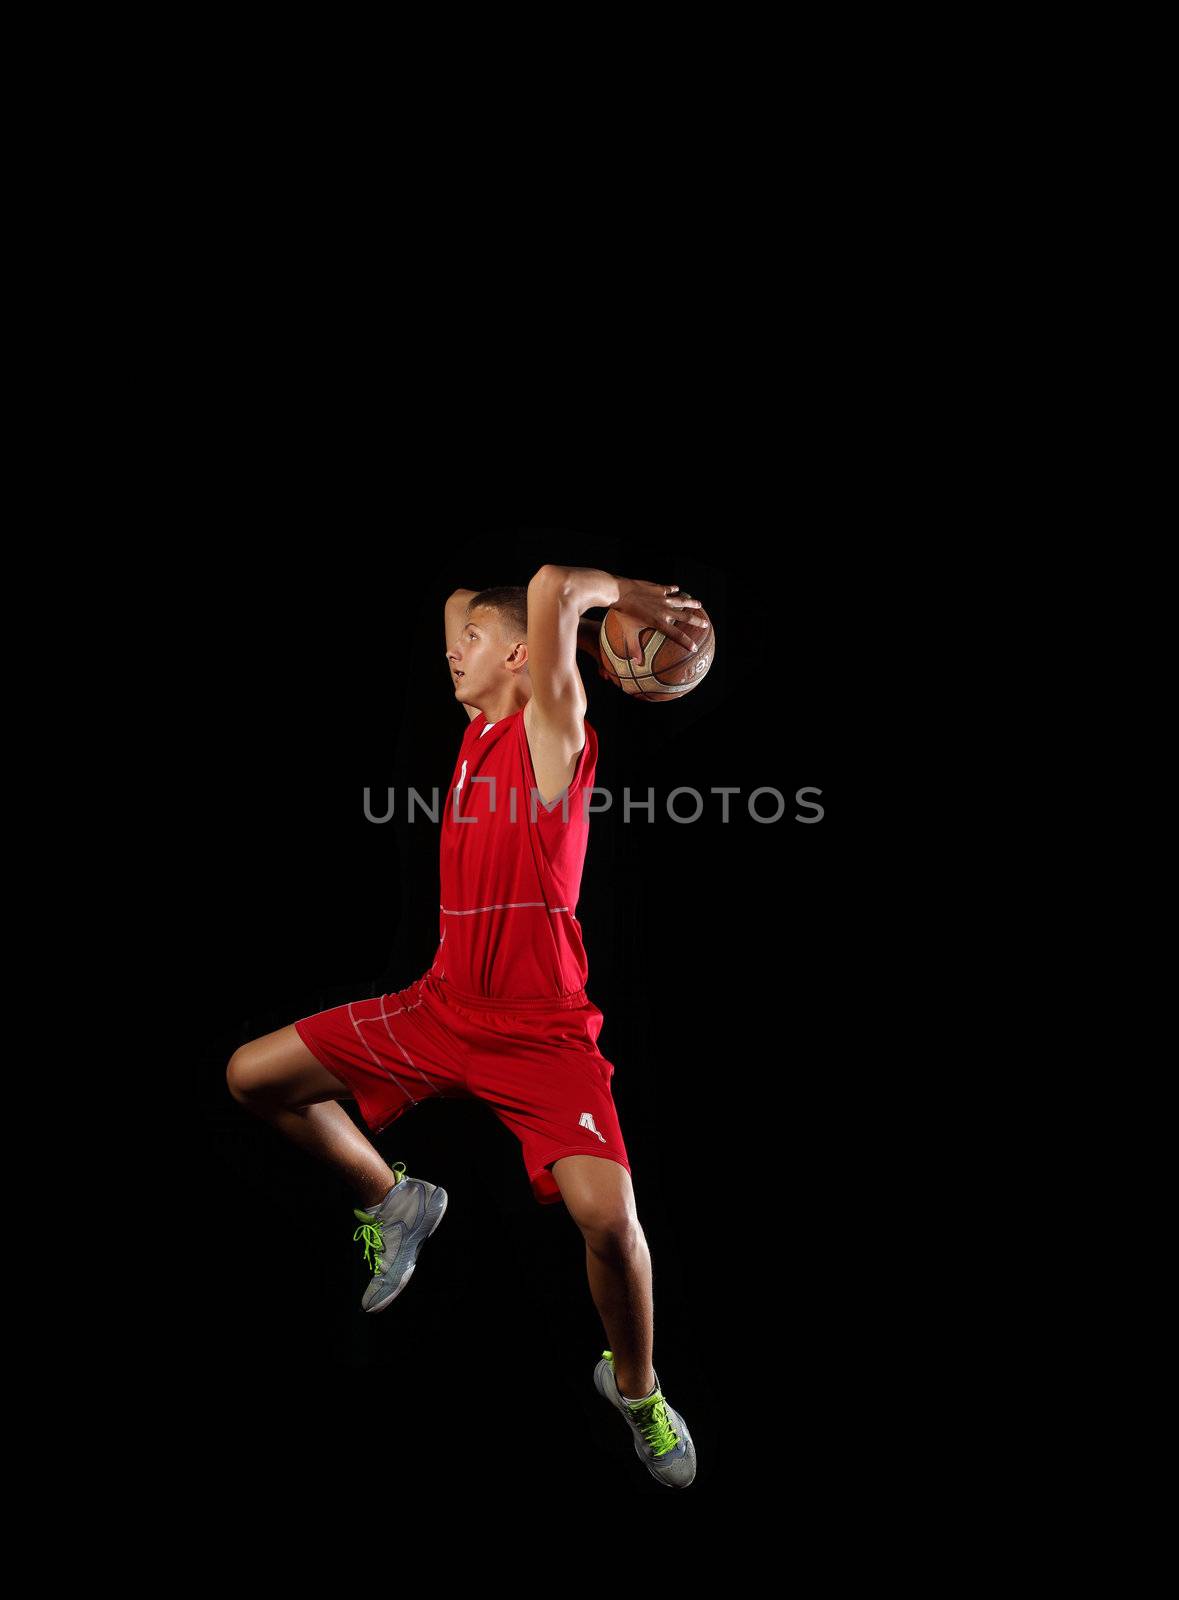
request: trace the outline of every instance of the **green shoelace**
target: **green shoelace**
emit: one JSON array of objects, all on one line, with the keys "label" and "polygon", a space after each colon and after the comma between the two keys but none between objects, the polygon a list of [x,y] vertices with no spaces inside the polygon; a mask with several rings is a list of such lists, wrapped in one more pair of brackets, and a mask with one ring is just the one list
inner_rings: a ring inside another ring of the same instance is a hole
[{"label": "green shoelace", "polygon": [[[378,1276],[383,1270],[381,1257],[384,1250],[384,1242],[381,1224],[375,1214],[358,1208],[353,1208],[355,1216],[360,1220],[361,1224],[354,1232],[354,1240],[363,1239],[365,1248],[365,1256],[366,1264]],[[405,1175],[406,1170],[404,1162],[397,1162],[393,1168],[398,1184]]]},{"label": "green shoelace", "polygon": [[[637,1403],[624,1402],[635,1421],[646,1445],[656,1458],[675,1448],[680,1440],[670,1424],[663,1395],[658,1389],[654,1394]],[[609,1361],[613,1371],[613,1358],[611,1350],[604,1350],[601,1355]]]}]

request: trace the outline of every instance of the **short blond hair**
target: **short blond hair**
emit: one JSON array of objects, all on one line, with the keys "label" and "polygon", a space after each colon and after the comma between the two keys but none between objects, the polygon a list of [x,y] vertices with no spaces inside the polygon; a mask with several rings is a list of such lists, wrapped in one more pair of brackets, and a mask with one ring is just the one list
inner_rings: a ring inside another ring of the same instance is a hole
[{"label": "short blond hair", "polygon": [[501,631],[506,635],[510,635],[512,642],[527,638],[527,588],[517,585],[509,585],[485,589],[472,597],[467,606],[467,617],[476,609],[482,607],[492,610],[497,614]]}]

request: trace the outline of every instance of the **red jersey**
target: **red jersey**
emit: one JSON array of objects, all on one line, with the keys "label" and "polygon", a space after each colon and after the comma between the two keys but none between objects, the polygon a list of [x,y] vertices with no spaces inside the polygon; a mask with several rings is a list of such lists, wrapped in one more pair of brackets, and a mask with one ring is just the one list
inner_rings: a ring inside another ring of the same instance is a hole
[{"label": "red jersey", "polygon": [[597,733],[584,721],[585,740],[566,794],[547,809],[538,794],[522,709],[492,723],[482,712],[470,721],[463,737],[442,816],[440,851],[440,943],[431,971],[460,994],[505,1000],[559,999],[585,988],[588,966],[580,925],[575,915],[588,839],[588,807],[597,761]]}]

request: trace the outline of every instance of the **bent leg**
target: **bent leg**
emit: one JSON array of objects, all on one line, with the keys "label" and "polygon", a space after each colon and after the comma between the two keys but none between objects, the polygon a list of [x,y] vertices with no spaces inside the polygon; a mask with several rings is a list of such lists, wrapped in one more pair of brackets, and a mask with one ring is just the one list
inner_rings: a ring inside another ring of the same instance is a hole
[{"label": "bent leg", "polygon": [[631,1398],[641,1398],[654,1386],[653,1355],[653,1300],[651,1259],[645,1235],[638,1220],[631,1176],[625,1167],[603,1156],[573,1155],[555,1160],[551,1169],[567,1209],[585,1237],[587,1271],[591,1293],[605,1329],[614,1358],[615,1377],[621,1392]]},{"label": "bent leg", "polygon": [[317,1158],[339,1171],[359,1195],[362,1206],[376,1205],[395,1184],[396,1175],[338,1101],[353,1097],[350,1089],[314,1057],[292,1024],[240,1046],[230,1059],[226,1074],[229,1090],[235,1100]]}]

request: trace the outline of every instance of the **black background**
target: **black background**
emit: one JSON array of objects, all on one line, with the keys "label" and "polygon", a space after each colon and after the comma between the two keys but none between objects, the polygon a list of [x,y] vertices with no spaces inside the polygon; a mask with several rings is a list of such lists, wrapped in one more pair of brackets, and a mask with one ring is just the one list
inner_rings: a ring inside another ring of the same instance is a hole
[{"label": "black background", "polygon": [[[655,1370],[692,1429],[700,1463],[693,1494],[742,1488],[754,1458],[772,1473],[786,1443],[822,1483],[854,1430],[864,1460],[904,1403],[884,1368],[903,1345],[906,1089],[884,1059],[895,1054],[898,862],[883,823],[893,683],[879,616],[888,603],[888,563],[823,511],[792,520],[776,489],[740,496],[725,482],[568,505],[551,525],[495,516],[495,496],[350,495],[346,472],[304,477],[285,459],[279,533],[194,581],[196,624],[178,642],[175,694],[184,716],[182,799],[166,844],[173,899],[165,956],[186,997],[176,1130],[194,1134],[201,1214],[181,1244],[196,1289],[177,1283],[184,1398],[202,1427],[233,1439],[242,1477],[334,1461],[368,1483],[395,1457],[495,1488],[619,1489],[664,1494],[635,1458],[628,1431],[592,1388],[592,1370],[607,1341],[588,1290],[582,1239],[563,1206],[535,1203],[515,1140],[482,1105],[426,1103],[375,1140],[384,1156],[447,1188],[450,1206],[402,1297],[379,1317],[359,1310],[368,1277],[345,1183],[232,1100],[224,1074],[235,1047],[318,1009],[406,986],[430,965],[437,943],[437,826],[404,820],[403,794],[446,787],[466,721],[444,666],[443,604],[453,588],[524,582],[546,560],[675,584],[704,599],[716,627],[715,665],[695,693],[668,706],[632,703],[581,663],[600,749],[597,783],[616,792],[613,810],[593,816],[579,908],[589,959],[588,994],[606,1014],[602,1037],[655,1273]],[[665,797],[683,784],[705,795],[701,821],[672,822]],[[655,790],[655,820],[621,824],[621,789]],[[364,818],[363,790],[398,794],[397,820],[379,826]],[[753,821],[747,799],[762,786],[785,797],[778,821]],[[712,785],[737,785],[727,826]],[[803,787],[825,816],[795,804]]]}]

